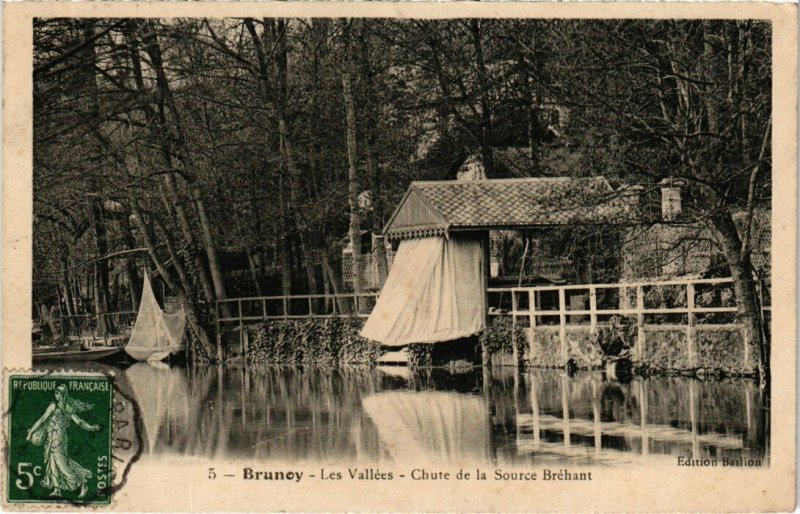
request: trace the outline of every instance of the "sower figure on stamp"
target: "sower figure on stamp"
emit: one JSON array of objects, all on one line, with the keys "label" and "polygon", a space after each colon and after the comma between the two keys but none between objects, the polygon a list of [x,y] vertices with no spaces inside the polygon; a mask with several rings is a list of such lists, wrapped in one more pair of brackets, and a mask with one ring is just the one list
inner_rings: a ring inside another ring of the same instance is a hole
[{"label": "sower figure on stamp", "polygon": [[68,443],[67,430],[71,420],[84,430],[91,431],[99,431],[101,426],[88,423],[77,414],[90,410],[93,406],[85,402],[70,397],[67,393],[66,385],[59,385],[55,393],[55,402],[50,403],[42,417],[28,430],[26,439],[36,445],[44,444],[45,473],[42,482],[42,487],[54,489],[49,496],[60,496],[62,490],[71,491],[80,488],[79,497],[83,497],[87,491],[87,483],[93,474],[68,456]]}]

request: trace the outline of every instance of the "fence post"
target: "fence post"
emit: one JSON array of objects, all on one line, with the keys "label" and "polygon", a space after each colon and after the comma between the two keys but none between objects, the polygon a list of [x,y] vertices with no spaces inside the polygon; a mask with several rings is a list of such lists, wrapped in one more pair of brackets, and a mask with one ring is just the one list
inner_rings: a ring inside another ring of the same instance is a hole
[{"label": "fence post", "polygon": [[694,328],[695,322],[695,315],[694,311],[695,307],[695,288],[692,282],[686,284],[687,304],[687,326],[686,333],[687,341],[688,359],[690,366],[694,366],[696,363],[695,346],[695,332]]},{"label": "fence post", "polygon": [[288,298],[285,296],[282,297],[283,311],[283,315],[284,319],[288,319]]},{"label": "fence post", "polygon": [[266,303],[266,299],[262,298],[261,300],[262,312],[262,316],[265,321],[268,319],[267,316],[267,310]]},{"label": "fence post", "polygon": [[590,329],[593,334],[597,330],[597,316],[596,287],[590,285],[589,296],[590,322]]},{"label": "fence post", "polygon": [[512,290],[511,292],[512,306],[512,325],[516,325],[517,314],[518,306],[518,301],[516,291]]},{"label": "fence post", "polygon": [[216,335],[216,344],[217,358],[218,362],[222,362],[222,337],[221,330],[219,301],[215,301],[215,313]]},{"label": "fence post", "polygon": [[536,295],[534,289],[528,289],[529,303],[529,335],[530,339],[529,346],[529,360],[531,363],[535,353],[535,338],[536,316]]},{"label": "fence post", "polygon": [[245,348],[244,339],[244,324],[242,306],[242,301],[238,299],[237,305],[238,303],[239,327],[240,350],[242,353],[244,355]]},{"label": "fence post", "polygon": [[646,342],[644,327],[644,300],[643,287],[639,284],[636,288],[637,302],[636,310],[637,320],[637,353],[640,361],[644,359],[645,346]]},{"label": "fence post", "polygon": [[566,335],[566,297],[564,288],[559,288],[559,333],[562,364],[566,366],[569,356]]},{"label": "fence post", "polygon": [[[481,263],[483,295],[483,300],[485,308],[483,314],[485,327],[489,326],[490,319],[488,315],[488,285],[490,273],[490,235],[488,231],[484,231],[481,237]],[[492,362],[491,355],[485,338],[480,338],[481,362],[484,373],[485,377],[488,369]],[[484,381],[484,391],[489,392],[486,388],[486,378]]]},{"label": "fence post", "polygon": [[512,305],[512,333],[511,337],[512,341],[512,351],[514,366],[518,368],[520,362],[516,340],[516,324],[518,304],[517,295],[516,291],[512,289],[511,293]]},{"label": "fence post", "polygon": [[649,455],[649,436],[647,426],[647,420],[648,402],[646,386],[646,381],[640,380],[638,384],[638,388],[640,408],[640,423],[642,446],[642,455]]}]

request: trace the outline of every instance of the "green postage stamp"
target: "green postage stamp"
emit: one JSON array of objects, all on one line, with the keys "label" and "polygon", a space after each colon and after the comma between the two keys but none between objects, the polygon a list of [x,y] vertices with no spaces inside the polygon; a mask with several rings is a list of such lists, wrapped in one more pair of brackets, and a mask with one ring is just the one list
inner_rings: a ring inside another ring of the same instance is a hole
[{"label": "green postage stamp", "polygon": [[6,486],[6,501],[11,504],[110,504],[113,484],[112,453],[113,446],[114,398],[113,378],[100,373],[82,372],[8,372],[6,376],[5,420],[6,448],[5,462]]}]

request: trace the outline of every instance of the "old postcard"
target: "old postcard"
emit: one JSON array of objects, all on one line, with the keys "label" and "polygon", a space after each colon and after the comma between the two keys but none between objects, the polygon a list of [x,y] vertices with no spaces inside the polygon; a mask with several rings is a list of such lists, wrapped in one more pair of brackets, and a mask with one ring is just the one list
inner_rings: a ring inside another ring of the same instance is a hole
[{"label": "old postcard", "polygon": [[794,4],[258,3],[64,3],[10,3],[4,6],[4,108],[2,320],[2,508],[11,511],[275,512],[286,511],[728,512],[791,511],[795,507],[797,10]]}]

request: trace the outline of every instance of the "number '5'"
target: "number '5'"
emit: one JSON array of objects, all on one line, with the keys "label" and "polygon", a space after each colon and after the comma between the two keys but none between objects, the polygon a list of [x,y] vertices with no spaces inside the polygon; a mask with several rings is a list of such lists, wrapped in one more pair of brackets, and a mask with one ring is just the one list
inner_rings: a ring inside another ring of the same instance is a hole
[{"label": "number '5'", "polygon": [[[24,462],[22,463],[18,463],[17,474],[20,477],[14,482],[18,489],[24,490],[29,489],[34,484],[34,476],[41,476],[41,466],[36,466],[31,468],[31,463]],[[26,471],[26,468],[33,471]],[[22,482],[24,478],[27,482]]]}]

